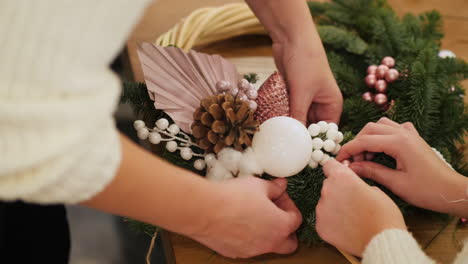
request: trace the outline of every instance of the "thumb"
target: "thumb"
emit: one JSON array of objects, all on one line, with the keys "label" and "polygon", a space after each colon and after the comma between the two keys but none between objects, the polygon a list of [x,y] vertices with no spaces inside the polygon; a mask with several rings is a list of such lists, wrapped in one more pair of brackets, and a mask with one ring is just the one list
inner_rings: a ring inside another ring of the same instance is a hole
[{"label": "thumb", "polygon": [[267,196],[270,198],[268,199],[274,200],[278,199],[284,193],[285,193],[287,186],[287,180],[283,178],[279,178],[272,181],[265,181],[266,186]]},{"label": "thumb", "polygon": [[350,167],[355,173],[364,178],[370,179],[387,187],[391,189],[391,188],[395,183],[398,179],[399,172],[374,162],[366,161],[361,162],[355,162],[351,163]]}]

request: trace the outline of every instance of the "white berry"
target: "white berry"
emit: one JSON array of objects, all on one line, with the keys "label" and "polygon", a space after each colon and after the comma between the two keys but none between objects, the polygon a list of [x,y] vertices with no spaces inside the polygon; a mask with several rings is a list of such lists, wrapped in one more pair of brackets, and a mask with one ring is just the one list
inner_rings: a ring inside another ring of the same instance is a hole
[{"label": "white berry", "polygon": [[200,171],[204,169],[206,166],[206,164],[204,160],[200,159],[199,159],[195,161],[194,164],[195,169],[200,170]]},{"label": "white berry", "polygon": [[320,127],[320,133],[325,133],[328,129],[328,123],[324,121],[321,121],[316,124]]},{"label": "white berry", "polygon": [[151,132],[149,135],[148,139],[150,143],[154,144],[158,144],[160,143],[162,138],[160,134],[156,132]]},{"label": "white berry", "polygon": [[339,144],[342,142],[344,137],[343,133],[338,131],[337,135],[337,139],[336,137],[335,141],[338,145]]},{"label": "white berry", "polygon": [[258,106],[259,105],[255,102],[257,101],[251,100],[249,100],[249,107],[253,113],[254,112],[257,110]]},{"label": "white berry", "polygon": [[337,155],[341,149],[341,145],[340,144],[336,144],[335,148],[332,153],[333,155]]},{"label": "white berry", "polygon": [[308,165],[313,169],[317,168],[319,164],[319,163],[314,160],[311,160]]},{"label": "white berry", "polygon": [[311,156],[313,161],[319,162],[323,159],[324,153],[320,150],[315,150],[312,152],[312,156]]},{"label": "white berry", "polygon": [[213,166],[215,161],[217,160],[215,154],[211,153],[206,155],[205,154],[205,159],[206,165],[210,166],[209,167]]},{"label": "white berry", "polygon": [[338,138],[338,131],[336,130],[329,129],[326,134],[327,139],[334,141]]},{"label": "white berry", "polygon": [[175,124],[171,124],[167,130],[173,135],[177,135],[180,131],[180,128]]},{"label": "white berry", "polygon": [[169,121],[167,120],[168,119],[162,118],[160,119],[155,123],[157,127],[158,128],[162,130],[163,130],[167,129],[169,125]]},{"label": "white berry", "polygon": [[174,141],[169,141],[168,143],[167,141],[166,148],[169,152],[175,152],[177,150],[178,146],[176,142]]},{"label": "white berry", "polygon": [[321,166],[325,165],[325,164],[329,159],[330,161],[330,156],[326,154],[325,154],[322,159],[319,163],[321,164],[319,165],[323,165]]},{"label": "white berry", "polygon": [[137,134],[138,138],[142,140],[146,140],[148,138],[149,132],[147,128],[142,128],[138,130]]},{"label": "white berry", "polygon": [[190,148],[186,147],[186,148],[181,149],[180,153],[181,157],[185,160],[190,160],[193,156],[193,152]]},{"label": "white berry", "polygon": [[334,123],[329,123],[328,126],[328,130],[333,130],[338,131],[338,125]]},{"label": "white berry", "polygon": [[319,135],[321,128],[316,124],[311,124],[308,128],[308,130],[311,136],[314,137]]},{"label": "white berry", "polygon": [[257,89],[256,91],[254,87],[253,89],[250,89],[245,92],[246,96],[247,94],[248,99],[253,100],[257,99],[258,95]]},{"label": "white berry", "polygon": [[324,143],[322,139],[320,138],[314,138],[312,141],[313,145],[313,149],[318,150],[322,149]]},{"label": "white berry", "polygon": [[335,142],[329,139],[327,139],[324,143],[324,150],[328,152],[332,152],[335,148],[336,145]]},{"label": "white berry", "polygon": [[138,130],[145,127],[146,126],[144,122],[141,120],[136,120],[133,125],[135,126],[133,127],[137,130]]}]

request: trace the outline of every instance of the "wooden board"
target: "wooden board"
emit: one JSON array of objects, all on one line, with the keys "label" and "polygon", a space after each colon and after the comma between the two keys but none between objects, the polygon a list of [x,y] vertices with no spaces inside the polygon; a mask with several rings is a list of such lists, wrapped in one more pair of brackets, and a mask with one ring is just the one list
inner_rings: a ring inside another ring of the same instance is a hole
[{"label": "wooden board", "polygon": [[[216,254],[209,249],[187,238],[174,234],[162,233],[168,263],[186,264],[223,263],[281,264],[348,263],[335,248],[326,245],[312,248],[302,247],[294,254],[287,256],[268,255],[250,260],[232,260],[224,258]],[[143,78],[136,53],[137,44],[143,42],[152,42],[161,34],[166,31],[193,10],[199,7],[218,5],[233,2],[240,2],[240,0],[207,0],[189,1],[175,0],[159,0],[148,7],[146,13],[131,35],[127,45],[127,50],[135,80],[143,82]],[[432,0],[388,0],[400,15],[409,12],[419,13],[425,11],[436,9],[442,13],[445,21],[444,28],[446,35],[443,41],[443,48],[452,50],[460,57],[468,61],[468,0],[450,0],[446,1]],[[201,51],[209,53],[218,53],[233,60],[241,72],[256,72],[265,75],[275,69],[271,57],[271,41],[266,36],[244,36],[232,40],[224,41],[205,47]],[[453,239],[453,232],[457,220],[455,218],[450,225],[426,248],[426,252],[432,257],[442,263],[450,263],[459,249]],[[420,244],[424,246],[438,233],[444,222],[435,219],[417,218],[411,218],[406,221]],[[460,229],[457,234],[457,239],[461,241],[468,236],[468,229]],[[468,88],[468,81],[463,84]],[[257,56],[267,56],[262,58]]]}]

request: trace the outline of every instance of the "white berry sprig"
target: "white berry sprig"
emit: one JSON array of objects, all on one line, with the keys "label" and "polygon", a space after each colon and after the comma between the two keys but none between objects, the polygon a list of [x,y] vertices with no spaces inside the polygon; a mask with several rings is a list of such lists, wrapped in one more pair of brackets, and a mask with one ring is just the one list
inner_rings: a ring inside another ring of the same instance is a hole
[{"label": "white berry sprig", "polygon": [[312,138],[313,147],[312,158],[308,165],[312,168],[316,168],[320,165],[324,165],[331,157],[333,155],[337,155],[341,148],[340,144],[343,140],[344,136],[342,132],[338,131],[338,126],[334,123],[328,123],[324,121],[320,121],[320,122],[312,124],[307,128]]},{"label": "white berry sprig", "polygon": [[[134,127],[137,132],[138,138],[142,140],[148,140],[152,144],[156,145],[166,141],[166,150],[172,153],[179,150],[180,155],[183,159],[188,161],[195,157],[205,158],[205,154],[194,153],[191,147],[195,147],[201,149],[197,144],[193,142],[189,136],[185,133],[175,124],[170,124],[168,120],[163,117],[155,122],[155,127],[151,129],[147,127],[144,121],[140,120],[136,120],[134,123]],[[193,166],[198,170],[203,170],[206,166],[204,159],[196,159]]]}]

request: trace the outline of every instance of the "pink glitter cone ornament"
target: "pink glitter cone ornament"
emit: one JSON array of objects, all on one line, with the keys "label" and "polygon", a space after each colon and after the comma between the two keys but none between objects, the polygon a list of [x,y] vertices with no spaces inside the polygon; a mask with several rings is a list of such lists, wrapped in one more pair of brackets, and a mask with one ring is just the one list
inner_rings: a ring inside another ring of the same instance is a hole
[{"label": "pink glitter cone ornament", "polygon": [[273,117],[280,116],[290,116],[289,97],[286,84],[284,80],[281,75],[277,72],[275,72],[264,82],[258,91],[258,96],[256,100],[257,105],[257,109],[254,115],[255,119],[260,123],[262,123],[267,120]]}]

